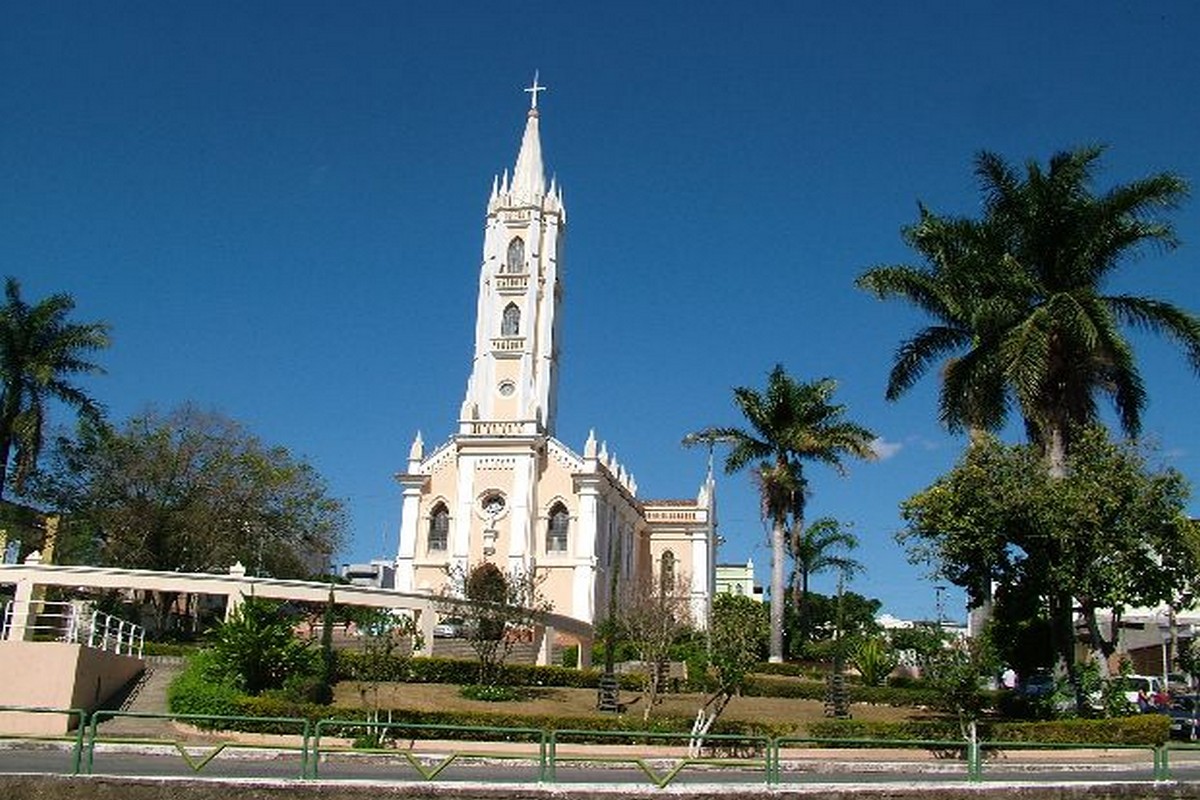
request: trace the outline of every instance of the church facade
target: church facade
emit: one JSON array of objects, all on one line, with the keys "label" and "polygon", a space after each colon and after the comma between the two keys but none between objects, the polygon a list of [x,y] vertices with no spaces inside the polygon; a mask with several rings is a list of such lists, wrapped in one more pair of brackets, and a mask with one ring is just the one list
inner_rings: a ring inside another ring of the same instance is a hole
[{"label": "church facade", "polygon": [[452,572],[465,573],[485,560],[512,573],[534,573],[554,612],[591,624],[607,616],[610,594],[637,582],[659,581],[685,584],[696,624],[706,625],[715,584],[716,506],[711,467],[695,498],[675,500],[642,500],[631,474],[592,433],[578,452],[555,437],[563,286],[563,256],[567,217],[560,186],[544,179],[536,81],[514,170],[494,180],[488,204],[479,278],[473,360],[455,435],[428,452],[419,432],[413,442],[405,471],[396,477],[402,487],[401,523],[396,566],[396,589],[442,593]]}]

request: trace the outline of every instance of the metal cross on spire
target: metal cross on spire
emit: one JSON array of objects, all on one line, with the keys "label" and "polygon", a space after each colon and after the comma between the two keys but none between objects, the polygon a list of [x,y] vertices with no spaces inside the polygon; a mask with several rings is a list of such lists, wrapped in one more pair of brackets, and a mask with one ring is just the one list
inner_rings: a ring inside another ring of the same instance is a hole
[{"label": "metal cross on spire", "polygon": [[538,71],[535,71],[535,76],[532,85],[529,87],[523,90],[531,94],[531,110],[537,110],[537,105],[538,93],[546,90],[547,87],[538,85]]}]

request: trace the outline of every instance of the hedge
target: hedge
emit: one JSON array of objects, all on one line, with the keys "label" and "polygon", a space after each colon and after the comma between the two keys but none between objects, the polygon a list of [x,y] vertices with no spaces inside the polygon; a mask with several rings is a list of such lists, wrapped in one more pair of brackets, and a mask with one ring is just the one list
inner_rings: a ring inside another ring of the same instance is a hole
[{"label": "hedge", "polygon": [[[879,686],[847,685],[850,702],[901,707],[940,707],[944,699],[942,694],[931,689]],[[823,681],[801,680],[754,675],[749,680],[742,693],[747,696],[790,698],[822,701],[826,699],[827,687]]]},{"label": "hedge", "polygon": [[[1031,742],[1061,744],[1124,745],[1160,745],[1168,739],[1170,718],[1157,713],[1105,719],[1069,719],[1041,722],[1017,722],[982,720],[977,725],[978,736],[986,742]],[[956,721],[865,722],[856,720],[825,720],[808,725],[808,734],[816,738],[880,740],[884,739],[957,741],[962,739],[961,729]]]},{"label": "hedge", "polygon": [[[431,683],[466,685],[477,683],[479,676],[479,661],[430,657],[416,658],[396,658],[384,660],[371,660],[354,651],[340,650],[335,652],[336,659],[335,672],[336,680],[372,680],[386,682]],[[595,689],[603,672],[595,669],[581,670],[563,667],[520,664],[506,664],[501,667],[501,684],[517,686],[547,686]],[[641,675],[617,675],[622,689],[635,692],[641,688]]]}]

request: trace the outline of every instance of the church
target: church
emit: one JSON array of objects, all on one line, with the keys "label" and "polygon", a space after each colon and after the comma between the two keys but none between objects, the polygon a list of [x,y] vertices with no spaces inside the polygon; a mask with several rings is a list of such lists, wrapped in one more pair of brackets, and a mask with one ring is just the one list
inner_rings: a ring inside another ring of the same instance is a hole
[{"label": "church", "polygon": [[494,179],[487,207],[478,290],[473,356],[456,434],[428,452],[419,432],[412,444],[406,469],[396,477],[402,488],[399,546],[395,564],[395,587],[401,591],[443,592],[452,571],[464,574],[485,560],[513,574],[533,572],[554,612],[591,624],[606,617],[611,592],[637,582],[685,583],[695,624],[706,626],[716,579],[716,503],[711,466],[694,499],[644,500],[630,472],[592,432],[578,451],[555,437],[567,216],[561,187],[545,179],[539,129],[538,93],[544,90],[534,79],[523,135],[513,170]]}]

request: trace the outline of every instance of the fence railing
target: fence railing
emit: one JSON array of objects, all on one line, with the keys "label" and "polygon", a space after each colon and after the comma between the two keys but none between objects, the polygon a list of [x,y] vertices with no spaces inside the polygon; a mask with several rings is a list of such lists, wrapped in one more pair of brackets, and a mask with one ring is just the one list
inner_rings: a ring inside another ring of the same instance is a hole
[{"label": "fence railing", "polygon": [[[198,773],[217,763],[236,764],[238,777],[281,777],[301,780],[363,778],[361,774],[338,774],[339,769],[321,769],[340,760],[361,772],[366,764],[374,780],[430,782],[467,779],[462,775],[483,775],[488,782],[511,780],[546,784],[566,784],[595,779],[594,769],[626,769],[622,778],[664,788],[685,779],[734,772],[739,784],[775,787],[794,782],[822,783],[818,771],[802,767],[801,752],[811,765],[845,760],[861,771],[878,773],[879,750],[937,752],[942,763],[950,762],[967,783],[989,781],[988,759],[1003,752],[1048,751],[1128,751],[1147,755],[1129,763],[1129,771],[1121,773],[1121,782],[1171,780],[1170,753],[1188,753],[1191,766],[1200,771],[1200,745],[1076,744],[1002,741],[839,739],[788,736],[776,737],[727,734],[706,736],[701,755],[689,755],[689,733],[517,728],[425,724],[329,718],[314,722],[300,718],[98,711],[90,715],[79,709],[0,706],[0,724],[9,713],[64,714],[80,721],[72,735],[55,737],[0,734],[1,739],[44,743],[53,737],[70,750],[68,774],[94,774],[98,749],[122,753],[123,745],[138,744],[135,761],[126,753],[119,760],[125,775],[161,774],[153,759],[181,759],[180,770]],[[104,723],[124,719],[188,724],[202,733],[190,740],[174,727],[163,736],[114,735],[103,732]],[[272,732],[276,739],[247,737],[230,727]],[[923,773],[900,767],[905,782],[921,781]],[[1061,767],[1057,762],[1042,760],[1041,770],[1048,772]],[[477,772],[450,775],[459,766]],[[148,752],[146,744],[161,745],[156,753]],[[506,779],[496,771],[511,768]],[[564,766],[577,770],[566,776]]]},{"label": "fence railing", "polygon": [[144,627],[95,609],[88,604],[65,601],[35,601],[25,602],[9,601],[5,604],[0,639],[27,638],[82,644],[90,648],[142,658],[145,634]]}]

